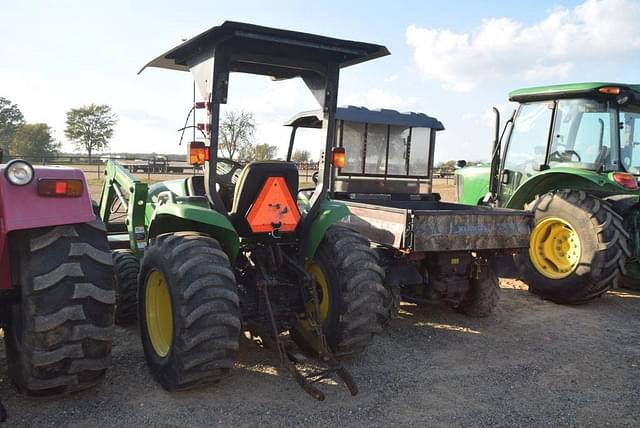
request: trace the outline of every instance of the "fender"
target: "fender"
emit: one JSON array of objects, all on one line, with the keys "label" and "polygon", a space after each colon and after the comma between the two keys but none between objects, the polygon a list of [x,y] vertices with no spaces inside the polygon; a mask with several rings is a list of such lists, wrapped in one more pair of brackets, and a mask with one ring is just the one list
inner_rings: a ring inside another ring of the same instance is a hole
[{"label": "fender", "polygon": [[[90,222],[96,220],[86,182],[81,170],[63,167],[34,167],[34,177],[30,184],[23,186],[16,186],[10,183],[4,175],[5,166],[0,167],[0,218],[2,219],[3,233],[19,230],[60,225]],[[75,179],[83,181],[83,194],[79,197],[48,197],[39,195],[37,190],[38,182],[42,179]]]},{"label": "fender", "polygon": [[567,188],[586,191],[596,196],[603,197],[615,194],[619,194],[640,195],[640,191],[627,189],[618,184],[611,179],[609,174],[598,173],[593,171],[583,170],[578,171],[573,168],[553,168],[541,172],[533,176],[523,183],[518,188],[504,206],[508,208],[519,209],[523,209],[525,205],[534,199],[537,195],[541,195],[553,190]]},{"label": "fender", "polygon": [[349,215],[349,210],[345,204],[333,200],[325,199],[320,205],[317,216],[313,221],[309,229],[309,234],[304,246],[303,255],[307,260],[313,258],[318,247],[330,226],[338,222]]},{"label": "fender", "polygon": [[227,254],[233,265],[235,261],[239,250],[239,239],[237,231],[226,217],[219,213],[212,210],[205,204],[199,204],[195,202],[176,203],[174,198],[168,201],[157,205],[150,222],[148,233],[149,239],[164,233],[177,232],[189,230],[200,232],[209,235],[218,240]]},{"label": "fender", "polygon": [[[29,184],[22,186],[13,185],[6,178],[4,174],[5,165],[0,165],[0,289],[7,289],[12,288],[10,270],[10,255],[8,241],[8,234],[15,231],[69,224],[92,222],[95,218],[89,193],[83,173],[79,170],[65,167],[34,167],[34,178]],[[37,190],[38,182],[42,179],[75,179],[83,181],[83,194],[79,197],[48,197],[39,195]]]}]

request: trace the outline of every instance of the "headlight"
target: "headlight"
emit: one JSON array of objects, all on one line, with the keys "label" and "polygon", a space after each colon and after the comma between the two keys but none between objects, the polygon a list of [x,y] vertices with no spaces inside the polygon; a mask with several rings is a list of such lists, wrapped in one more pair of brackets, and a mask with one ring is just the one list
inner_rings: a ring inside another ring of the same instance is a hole
[{"label": "headlight", "polygon": [[34,176],[34,172],[33,167],[26,161],[17,159],[11,161],[6,165],[4,173],[7,180],[11,183],[18,186],[23,186],[29,184],[32,180]]}]

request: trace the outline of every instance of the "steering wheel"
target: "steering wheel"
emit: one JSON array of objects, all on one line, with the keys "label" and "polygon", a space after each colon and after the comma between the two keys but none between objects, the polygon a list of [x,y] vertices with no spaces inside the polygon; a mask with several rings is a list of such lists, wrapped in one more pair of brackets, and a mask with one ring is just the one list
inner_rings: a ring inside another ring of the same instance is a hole
[{"label": "steering wheel", "polygon": [[233,160],[224,158],[218,158],[216,166],[216,182],[218,186],[217,190],[220,197],[227,208],[227,210],[231,210],[231,207],[236,184],[244,167],[239,163]]},{"label": "steering wheel", "polygon": [[557,150],[549,154],[549,161],[566,162],[570,162],[573,156],[575,156],[578,162],[581,162],[581,157],[576,151],[572,150],[564,150],[561,154],[561,152]]},{"label": "steering wheel", "polygon": [[216,182],[220,184],[221,187],[235,187],[243,167],[241,164],[233,160],[224,158],[218,158],[217,162],[216,171]]}]

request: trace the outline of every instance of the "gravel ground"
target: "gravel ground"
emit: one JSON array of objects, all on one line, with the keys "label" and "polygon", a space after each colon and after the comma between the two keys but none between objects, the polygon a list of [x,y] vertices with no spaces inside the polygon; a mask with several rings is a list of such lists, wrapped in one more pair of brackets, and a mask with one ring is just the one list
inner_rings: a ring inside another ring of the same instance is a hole
[{"label": "gravel ground", "polygon": [[136,329],[117,328],[113,352],[113,367],[108,373],[105,383],[95,390],[60,399],[33,399],[17,395],[7,379],[5,360],[0,362],[0,394],[10,414],[7,426],[248,426],[381,426],[398,425],[433,426],[639,426],[640,415],[640,293],[615,291],[585,306],[565,307],[541,300],[527,292],[525,285],[517,281],[502,279],[501,302],[495,314],[486,319],[471,319],[436,305],[421,308],[403,303],[401,317],[393,321],[363,356],[347,365],[360,387],[360,394],[352,398],[344,388],[333,383],[322,385],[327,397],[326,402],[317,402],[301,390],[284,370],[279,369],[275,355],[246,340],[242,346],[237,367],[227,379],[209,389],[170,394],[162,390],[148,374]]}]

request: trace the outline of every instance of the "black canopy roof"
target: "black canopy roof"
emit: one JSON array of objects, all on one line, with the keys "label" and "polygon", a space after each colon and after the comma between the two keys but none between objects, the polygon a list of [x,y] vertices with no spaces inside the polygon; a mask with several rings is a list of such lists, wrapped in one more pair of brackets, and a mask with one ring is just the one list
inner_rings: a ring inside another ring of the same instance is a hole
[{"label": "black canopy roof", "polygon": [[193,66],[214,56],[214,50],[219,46],[229,46],[233,56],[230,70],[272,76],[276,78],[291,78],[302,74],[305,62],[312,64],[323,64],[329,61],[337,63],[341,67],[349,66],[390,54],[387,48],[380,45],[328,37],[312,34],[229,21],[225,21],[222,25],[214,27],[194,37],[154,59],[144,66],[140,72],[149,67],[154,67],[184,71],[188,71]]},{"label": "black canopy roof", "polygon": [[[439,131],[445,129],[440,121],[423,113],[409,112],[402,113],[391,109],[386,109],[370,110],[365,107],[349,106],[343,107],[337,107],[334,119],[355,122],[378,124],[384,124],[411,127],[421,127],[430,128]],[[322,111],[317,110],[298,113],[284,125],[310,128],[322,128]]]}]

